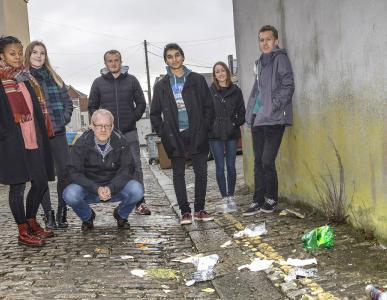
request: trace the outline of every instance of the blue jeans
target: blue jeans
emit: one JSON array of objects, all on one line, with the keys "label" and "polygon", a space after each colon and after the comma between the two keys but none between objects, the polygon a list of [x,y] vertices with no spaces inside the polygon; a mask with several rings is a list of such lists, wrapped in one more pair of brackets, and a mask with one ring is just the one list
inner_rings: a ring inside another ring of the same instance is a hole
[{"label": "blue jeans", "polygon": [[[226,141],[214,139],[215,140],[210,140],[210,145],[213,156],[215,161],[216,167],[216,178],[219,189],[222,197],[233,196],[235,191],[236,177],[235,161],[236,161],[237,140],[228,140]],[[226,158],[227,174],[227,184],[226,186],[225,169],[225,160]]]},{"label": "blue jeans", "polygon": [[[98,203],[102,202],[99,198],[97,194],[92,193],[88,192],[85,188],[77,184],[71,184],[66,187],[63,193],[63,198],[67,205],[71,206],[74,211],[82,221],[86,221],[91,218],[92,212],[89,204],[94,203]],[[137,202],[141,200],[144,194],[144,190],[142,186],[138,181],[134,180],[130,180],[119,193],[117,193],[107,202],[121,202],[118,207],[118,212],[119,216],[123,219],[127,219],[130,213],[133,209]]]}]

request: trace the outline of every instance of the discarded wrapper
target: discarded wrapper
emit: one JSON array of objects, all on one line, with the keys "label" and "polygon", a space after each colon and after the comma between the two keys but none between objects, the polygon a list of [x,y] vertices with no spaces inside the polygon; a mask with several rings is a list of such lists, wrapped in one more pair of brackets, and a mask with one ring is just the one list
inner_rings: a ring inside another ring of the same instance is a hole
[{"label": "discarded wrapper", "polygon": [[131,270],[131,274],[138,277],[144,277],[145,273],[145,270],[137,269],[133,269],[135,270]]},{"label": "discarded wrapper", "polygon": [[257,225],[253,224],[248,225],[245,229],[234,234],[234,238],[238,238],[246,236],[249,237],[254,237],[264,235],[268,234],[267,233],[265,222]]},{"label": "discarded wrapper", "polygon": [[314,250],[323,247],[327,249],[331,249],[333,247],[334,243],[334,233],[332,228],[330,225],[326,225],[314,229],[309,232],[305,233],[301,238],[305,249],[308,250]]},{"label": "discarded wrapper", "polygon": [[238,267],[238,270],[243,270],[241,269],[247,268],[254,272],[261,271],[267,269],[271,266],[274,261],[275,260],[262,260],[259,258],[255,258],[251,264],[241,265],[243,266]]},{"label": "discarded wrapper", "polygon": [[288,258],[286,262],[287,265],[295,266],[296,267],[300,267],[313,264],[317,264],[317,262],[316,258],[308,259],[303,259],[305,260],[298,259]]},{"label": "discarded wrapper", "polygon": [[213,269],[219,258],[220,257],[216,254],[209,255],[207,256],[203,256],[200,254],[181,260],[181,262],[186,263],[191,263],[195,265],[197,269],[192,275],[192,280],[186,282],[187,287],[188,286],[192,285],[196,282],[200,282],[210,280],[214,278],[215,278],[215,273],[214,269]]},{"label": "discarded wrapper", "polygon": [[300,278],[304,278],[315,277],[317,272],[317,270],[316,268],[306,269],[299,268],[295,268],[284,278],[285,282],[287,282],[292,281]]}]

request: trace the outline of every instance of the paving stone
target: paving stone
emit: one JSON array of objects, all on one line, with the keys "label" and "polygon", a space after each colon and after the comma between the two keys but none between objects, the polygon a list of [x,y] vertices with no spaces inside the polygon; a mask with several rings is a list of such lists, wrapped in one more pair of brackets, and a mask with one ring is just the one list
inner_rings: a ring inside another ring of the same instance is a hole
[{"label": "paving stone", "polygon": [[[264,273],[260,272],[242,272],[237,275],[233,274],[229,274],[221,277],[214,278],[213,283],[215,288],[222,300],[223,299],[247,299],[260,299],[258,300],[266,299],[282,299],[285,297],[279,291],[273,288],[270,282],[266,277]],[[270,297],[268,298],[268,294]]]},{"label": "paving stone", "polygon": [[225,242],[230,241],[230,237],[225,233],[224,232],[219,230],[220,229],[211,229],[207,230],[190,231],[189,234],[195,245],[195,246],[199,252],[208,251],[217,251],[222,248],[219,247],[225,243]]}]

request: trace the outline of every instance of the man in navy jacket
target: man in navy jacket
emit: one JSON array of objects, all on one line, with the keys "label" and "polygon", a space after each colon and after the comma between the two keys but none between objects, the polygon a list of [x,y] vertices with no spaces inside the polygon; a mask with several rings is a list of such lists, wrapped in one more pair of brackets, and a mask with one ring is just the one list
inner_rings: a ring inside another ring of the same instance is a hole
[{"label": "man in navy jacket", "polygon": [[[97,109],[102,108],[109,110],[113,115],[115,120],[114,124],[116,129],[119,129],[126,137],[129,143],[130,152],[135,162],[134,176],[136,180],[143,184],[143,174],[141,164],[140,150],[138,136],[136,127],[136,123],[142,116],[146,107],[146,103],[142,89],[136,77],[128,73],[128,66],[122,66],[122,61],[120,52],[116,50],[109,50],[104,55],[105,68],[101,69],[101,76],[94,80],[91,89],[89,97],[89,112],[91,116]],[[137,205],[136,212],[143,215],[150,215],[151,213],[143,198]]]},{"label": "man in navy jacket", "polygon": [[128,143],[126,139],[119,131],[115,131],[113,122],[114,118],[110,111],[103,109],[96,110],[91,119],[91,129],[87,131],[79,138],[71,149],[68,170],[70,175],[71,183],[63,192],[63,197],[66,203],[72,208],[82,221],[82,230],[88,230],[94,227],[93,222],[95,217],[95,213],[88,205],[92,203],[109,202],[121,202],[113,211],[113,215],[117,222],[118,229],[129,229],[130,227],[127,219],[129,214],[134,208],[137,202],[143,197],[144,193],[142,185],[137,181],[132,179],[130,173],[130,168],[133,164],[133,160],[129,154],[130,152]]}]

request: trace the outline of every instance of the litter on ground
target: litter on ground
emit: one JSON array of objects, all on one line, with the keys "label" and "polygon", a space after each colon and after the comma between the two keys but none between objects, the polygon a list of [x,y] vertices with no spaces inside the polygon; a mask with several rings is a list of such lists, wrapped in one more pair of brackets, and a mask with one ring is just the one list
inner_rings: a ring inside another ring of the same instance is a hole
[{"label": "litter on ground", "polygon": [[315,264],[317,265],[317,261],[316,258],[308,259],[303,259],[305,260],[298,259],[288,258],[286,262],[285,262],[286,264],[291,266],[300,267],[308,265]]},{"label": "litter on ground", "polygon": [[262,260],[259,258],[255,258],[251,264],[241,265],[243,266],[238,267],[238,270],[241,270],[247,268],[254,272],[261,271],[267,269],[271,266],[274,261],[272,260]]},{"label": "litter on ground", "polygon": [[224,248],[231,245],[232,243],[232,241],[228,241],[226,242],[219,247]]},{"label": "litter on ground", "polygon": [[284,278],[285,282],[287,282],[292,281],[300,278],[304,278],[315,277],[317,272],[317,270],[316,268],[306,269],[299,268],[295,268]]},{"label": "litter on ground", "polygon": [[248,225],[245,229],[234,234],[234,238],[240,238],[245,236],[248,237],[254,237],[264,235],[268,234],[267,233],[265,223],[262,223],[257,225],[253,224]]},{"label": "litter on ground", "polygon": [[209,256],[204,256],[201,254],[199,254],[194,256],[181,260],[182,263],[191,263],[195,265],[197,270],[192,275],[192,280],[186,282],[187,287],[188,286],[192,285],[196,282],[200,282],[210,280],[214,278],[215,278],[215,274],[214,267],[220,257],[216,254],[208,255]]},{"label": "litter on ground", "polygon": [[138,277],[144,277],[145,273],[145,270],[137,269],[133,269],[135,270],[131,270],[131,274]]},{"label": "litter on ground", "polygon": [[130,259],[134,259],[134,257],[129,255],[124,255],[120,256],[121,258],[121,259],[125,260]]},{"label": "litter on ground", "polygon": [[281,216],[292,215],[293,215],[299,218],[304,219],[305,217],[304,215],[296,211],[288,209],[284,209],[286,210],[282,210],[279,215]]}]

